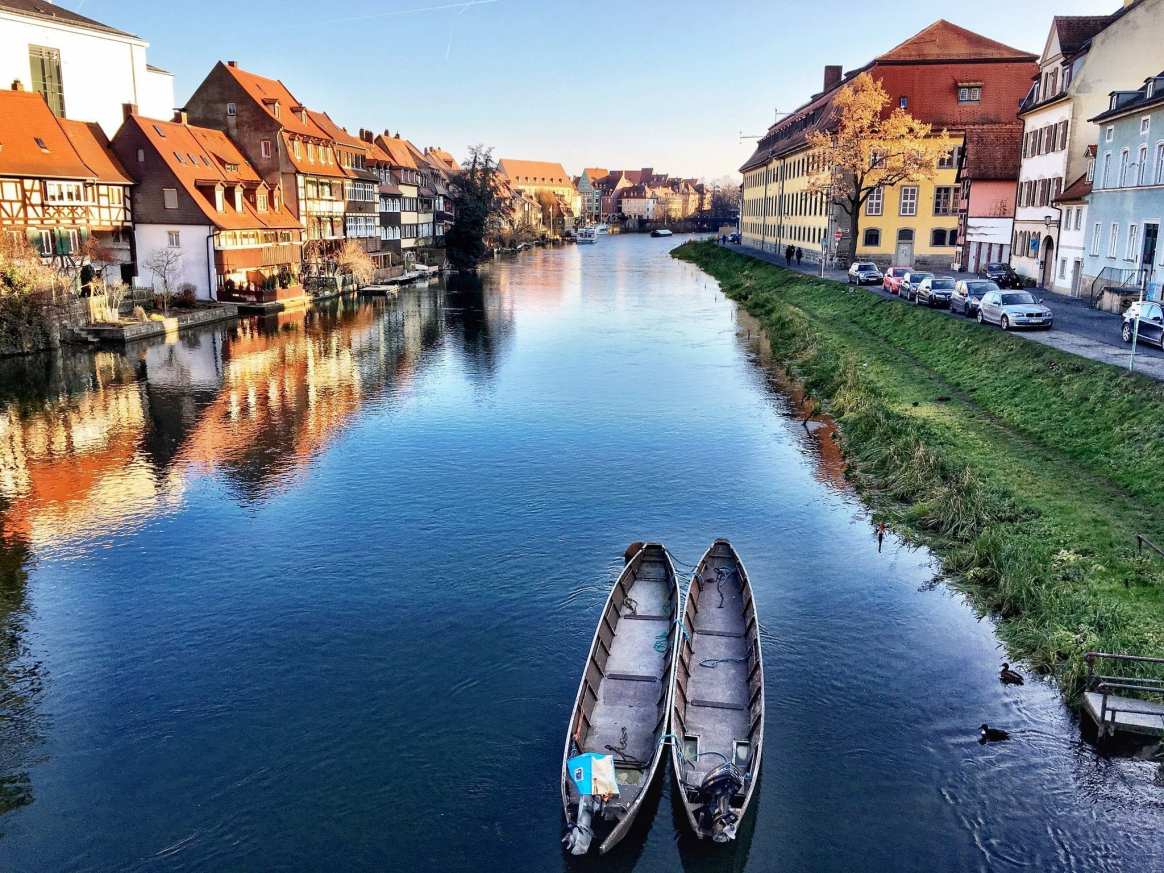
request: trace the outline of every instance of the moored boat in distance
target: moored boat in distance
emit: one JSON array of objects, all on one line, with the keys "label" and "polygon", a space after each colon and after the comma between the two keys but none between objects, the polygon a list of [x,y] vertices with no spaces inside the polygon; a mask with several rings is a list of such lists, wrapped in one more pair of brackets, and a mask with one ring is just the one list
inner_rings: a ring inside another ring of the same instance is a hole
[{"label": "moored boat in distance", "polygon": [[730,842],[748,809],[760,771],[764,724],[764,676],[758,620],[751,584],[741,559],[727,540],[717,539],[700,560],[687,593],[682,623],[684,633],[677,663],[670,722],[672,761],[688,823],[701,839]]},{"label": "moored boat in distance", "polygon": [[664,228],[657,228],[651,232],[651,237],[669,237],[673,235],[673,233],[670,229]]},{"label": "moored boat in distance", "polygon": [[608,224],[604,223],[600,223],[595,226],[596,231],[600,234],[609,234],[610,228]]},{"label": "moored boat in distance", "polygon": [[576,240],[577,244],[596,244],[598,240],[598,232],[596,227],[584,227],[579,230],[576,235]]},{"label": "moored boat in distance", "polygon": [[599,838],[599,851],[604,854],[616,845],[630,828],[661,765],[673,689],[680,596],[674,568],[663,545],[647,542],[629,559],[605,602],[584,668],[565,743],[560,778],[567,832],[562,842],[573,855],[587,854],[593,837]]}]

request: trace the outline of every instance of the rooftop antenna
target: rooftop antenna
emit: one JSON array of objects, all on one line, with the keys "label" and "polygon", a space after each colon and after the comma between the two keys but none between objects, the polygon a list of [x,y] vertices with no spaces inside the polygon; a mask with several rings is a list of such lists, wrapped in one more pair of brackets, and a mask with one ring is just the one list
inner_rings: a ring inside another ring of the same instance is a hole
[{"label": "rooftop antenna", "polygon": [[[744,135],[741,128],[738,133],[739,141],[742,142],[746,140],[758,140],[767,134],[755,135]],[[778,107],[774,107],[774,124],[779,121],[782,117],[787,117],[793,113],[787,112],[780,112]]]}]

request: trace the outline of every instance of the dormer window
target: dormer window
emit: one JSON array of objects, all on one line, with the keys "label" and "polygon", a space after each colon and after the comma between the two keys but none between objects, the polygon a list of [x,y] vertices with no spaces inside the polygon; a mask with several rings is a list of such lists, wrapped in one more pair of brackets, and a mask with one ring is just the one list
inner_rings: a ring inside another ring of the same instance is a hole
[{"label": "dormer window", "polygon": [[975,103],[981,101],[982,89],[981,85],[977,84],[961,84],[958,89],[958,101],[961,103]]},{"label": "dormer window", "polygon": [[34,141],[37,146],[42,152],[46,153],[50,152],[44,140],[40,137],[34,137]]},{"label": "dormer window", "polygon": [[272,108],[272,113],[276,119],[280,118],[281,112],[280,105],[278,101],[274,101]]},{"label": "dormer window", "polygon": [[243,190],[241,186],[235,186],[234,191],[234,207],[236,211],[240,213],[243,212]]},{"label": "dormer window", "polygon": [[224,188],[220,185],[215,187],[215,207],[218,212],[223,212],[225,207],[224,196]]},{"label": "dormer window", "polygon": [[256,198],[256,207],[258,212],[265,213],[268,211],[268,193],[264,190],[261,189],[257,191]]}]

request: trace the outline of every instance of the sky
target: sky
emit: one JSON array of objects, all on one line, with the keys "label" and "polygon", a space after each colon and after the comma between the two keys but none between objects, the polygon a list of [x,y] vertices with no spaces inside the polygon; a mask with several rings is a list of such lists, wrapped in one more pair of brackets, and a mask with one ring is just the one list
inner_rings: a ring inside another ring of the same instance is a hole
[{"label": "sky", "polygon": [[149,62],[175,73],[175,99],[183,104],[218,60],[235,60],[246,69],[281,80],[312,109],[325,110],[346,128],[399,131],[419,146],[437,145],[461,158],[474,143],[493,147],[495,156],[561,162],[575,176],[585,167],[641,168],[707,180],[735,174],[755,143],[740,137],[763,133],[779,111],[792,110],[820,88],[825,64],[858,67],[942,17],[1014,47],[1040,54],[1054,15],[1111,13],[1122,0],[977,0],[973,3],[909,4],[879,0],[817,0],[798,4],[752,0],[637,0],[574,2],[563,0],[240,0],[205,0],[195,5],[145,0],[60,0],[60,4],[112,26],[136,33],[150,42]]}]

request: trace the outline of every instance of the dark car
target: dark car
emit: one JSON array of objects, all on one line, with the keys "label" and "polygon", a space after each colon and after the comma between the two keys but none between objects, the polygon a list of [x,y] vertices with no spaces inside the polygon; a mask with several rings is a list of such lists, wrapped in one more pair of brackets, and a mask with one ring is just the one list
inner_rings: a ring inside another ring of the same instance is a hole
[{"label": "dark car", "polygon": [[[1125,343],[1131,343],[1134,335],[1138,342],[1148,342],[1164,348],[1164,311],[1159,301],[1139,301],[1132,304],[1124,314],[1121,335]],[[1136,325],[1137,316],[1139,320],[1138,329]]]},{"label": "dark car", "polygon": [[956,281],[949,303],[951,312],[960,313],[970,318],[976,314],[983,296],[992,291],[1000,290],[999,286],[993,281],[981,279],[972,279]]},{"label": "dark car", "polygon": [[919,305],[927,305],[931,307],[944,306],[949,307],[956,280],[952,277],[931,277],[923,280],[914,290],[914,301]]},{"label": "dark car", "polygon": [[980,278],[995,282],[1001,288],[1010,288],[1021,289],[1023,285],[1022,279],[1008,263],[989,263],[977,273]]},{"label": "dark car", "polygon": [[728,242],[735,244],[740,244],[741,240],[741,235],[738,233],[732,233],[728,238]]},{"label": "dark car", "polygon": [[933,278],[934,273],[923,271],[910,270],[904,277],[900,288],[900,296],[908,300],[915,300],[917,289],[921,282],[928,278]]}]

